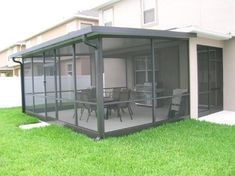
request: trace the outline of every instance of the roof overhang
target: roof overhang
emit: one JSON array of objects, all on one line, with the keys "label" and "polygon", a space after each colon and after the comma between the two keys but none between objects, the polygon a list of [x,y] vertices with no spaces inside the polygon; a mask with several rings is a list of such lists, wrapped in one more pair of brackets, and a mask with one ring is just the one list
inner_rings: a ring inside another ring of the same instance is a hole
[{"label": "roof overhang", "polygon": [[226,34],[218,32],[213,31],[206,29],[195,26],[186,26],[188,27],[178,28],[173,29],[170,31],[183,32],[192,33],[196,33],[197,35],[197,37],[206,38],[216,40],[228,40],[232,38],[231,34]]},{"label": "roof overhang", "polygon": [[26,57],[36,53],[38,53],[51,49],[59,48],[76,42],[80,42],[84,39],[84,35],[89,41],[89,39],[93,39],[97,36],[110,37],[114,37],[145,38],[164,38],[183,39],[187,39],[191,37],[196,37],[196,33],[190,33],[176,32],[164,30],[153,30],[147,29],[127,28],[113,27],[93,26],[89,26],[89,27],[82,29],[78,31],[72,32],[63,36],[54,39],[35,46],[20,52],[14,54],[9,57],[14,58],[12,57],[17,58]]}]

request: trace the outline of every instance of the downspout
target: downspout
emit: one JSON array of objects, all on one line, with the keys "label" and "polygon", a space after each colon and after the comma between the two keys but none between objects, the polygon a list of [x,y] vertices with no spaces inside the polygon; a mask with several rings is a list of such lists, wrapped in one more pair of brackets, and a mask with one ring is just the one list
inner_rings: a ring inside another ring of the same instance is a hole
[{"label": "downspout", "polygon": [[21,88],[22,102],[22,112],[25,113],[25,98],[24,94],[25,90],[24,81],[24,72],[23,63],[17,60],[14,60],[17,58],[14,57],[12,58],[13,62],[20,64],[21,76]]},{"label": "downspout", "polygon": [[83,43],[95,49],[97,49],[98,48],[96,44],[93,44],[87,41],[87,36],[85,35],[83,35],[82,40]]}]

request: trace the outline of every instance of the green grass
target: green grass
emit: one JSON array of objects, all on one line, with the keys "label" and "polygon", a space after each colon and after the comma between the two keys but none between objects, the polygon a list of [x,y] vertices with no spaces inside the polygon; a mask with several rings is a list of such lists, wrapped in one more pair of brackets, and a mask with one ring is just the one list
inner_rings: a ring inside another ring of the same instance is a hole
[{"label": "green grass", "polygon": [[157,128],[149,129],[132,135],[116,138],[110,138],[96,142],[87,137],[64,128],[53,125],[44,128],[28,130],[24,130],[17,128],[21,124],[37,122],[36,119],[21,113],[19,109],[4,109],[0,110],[0,176],[26,176],[43,175],[41,176],[67,175],[82,176],[93,175],[97,176],[102,175],[112,176],[117,175],[126,176],[135,175],[139,176],[148,175],[183,175],[187,176],[192,175],[219,175],[217,176],[235,175],[235,126],[218,125],[191,120],[187,120],[175,123],[163,125]]}]

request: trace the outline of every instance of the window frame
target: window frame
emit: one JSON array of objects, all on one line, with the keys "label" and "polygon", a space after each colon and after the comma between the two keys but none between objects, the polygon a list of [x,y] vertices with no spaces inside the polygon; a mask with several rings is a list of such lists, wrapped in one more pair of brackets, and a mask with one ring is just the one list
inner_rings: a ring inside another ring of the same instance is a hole
[{"label": "window frame", "polygon": [[141,0],[141,15],[142,25],[145,26],[153,25],[157,23],[157,0],[153,0],[154,2],[154,20],[151,22],[145,23],[144,16],[145,18],[144,12],[152,9],[146,9],[145,11],[144,6],[144,1],[146,0]]},{"label": "window frame", "polygon": [[[67,75],[68,75],[72,76],[73,74],[73,64],[72,63],[68,63],[66,64],[67,68]],[[69,70],[69,67],[71,67],[71,70]]]},{"label": "window frame", "polygon": [[82,24],[93,26],[97,24],[95,22],[82,20],[83,21],[79,21],[79,29],[83,29],[81,28]]},{"label": "window frame", "polygon": [[[149,73],[147,72],[152,72],[152,69],[150,68],[148,68],[148,62],[150,57],[151,60],[151,56],[149,55],[141,55],[134,58],[134,68],[135,76],[134,74],[135,80],[134,79],[135,83],[135,86],[143,86],[145,82],[146,83],[151,82],[150,79],[149,75],[148,75]],[[145,77],[145,81],[142,85],[142,83],[137,83],[137,73],[144,73]],[[137,64],[138,60],[143,60],[144,62],[144,67],[143,69],[139,69],[137,68]]]},{"label": "window frame", "polygon": [[[103,10],[102,12],[102,16],[103,22],[102,20],[103,26],[114,26],[114,8],[113,7],[109,7],[109,8]],[[111,21],[107,21],[105,22],[104,18],[105,20],[104,15],[105,11],[108,11],[111,10],[112,17],[111,18],[112,20]],[[110,25],[105,25],[109,23],[110,23],[112,24]]]}]

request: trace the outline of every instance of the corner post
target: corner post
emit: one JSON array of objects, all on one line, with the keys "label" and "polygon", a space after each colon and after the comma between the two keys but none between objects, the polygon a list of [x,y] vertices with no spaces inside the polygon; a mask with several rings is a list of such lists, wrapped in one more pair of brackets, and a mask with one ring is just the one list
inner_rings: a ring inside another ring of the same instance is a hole
[{"label": "corner post", "polygon": [[154,43],[152,38],[151,40],[151,51],[152,67],[152,111],[153,119],[152,117],[153,122],[152,123],[154,124],[156,120],[155,121],[155,117],[156,109],[155,111],[156,103],[156,84],[155,69],[156,69],[155,66],[155,56]]},{"label": "corner post", "polygon": [[197,53],[197,42],[196,38],[190,38],[189,41],[189,62],[190,80],[190,118],[197,119],[198,117],[198,70]]},{"label": "corner post", "polygon": [[103,64],[102,47],[102,38],[99,37],[98,40],[97,44],[97,48],[95,48],[95,58],[96,76],[96,89],[97,107],[97,125],[98,133],[100,138],[104,138],[104,108],[103,91]]},{"label": "corner post", "polygon": [[74,92],[74,113],[75,121],[75,125],[78,126],[78,120],[77,105],[77,101],[76,103],[77,99],[77,87],[76,72],[76,44],[73,44],[72,46],[73,62],[73,76]]}]

